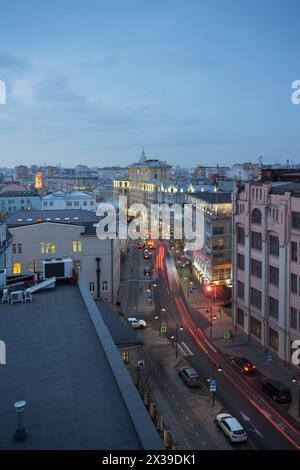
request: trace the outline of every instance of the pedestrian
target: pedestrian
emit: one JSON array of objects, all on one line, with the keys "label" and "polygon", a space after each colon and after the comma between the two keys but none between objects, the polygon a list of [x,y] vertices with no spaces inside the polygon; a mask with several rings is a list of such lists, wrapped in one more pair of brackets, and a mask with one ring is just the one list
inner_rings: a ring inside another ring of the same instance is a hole
[{"label": "pedestrian", "polygon": [[234,334],[232,330],[230,330],[230,337],[233,344],[234,341]]}]

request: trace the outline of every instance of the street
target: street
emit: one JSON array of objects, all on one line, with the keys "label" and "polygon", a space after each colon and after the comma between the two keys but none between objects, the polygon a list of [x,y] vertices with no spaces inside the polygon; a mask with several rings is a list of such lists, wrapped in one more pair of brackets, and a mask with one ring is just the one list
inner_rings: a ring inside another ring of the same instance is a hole
[{"label": "street", "polygon": [[[146,262],[143,258],[143,251],[136,248],[131,242],[129,255],[131,280],[128,284],[127,295],[127,305],[123,312],[145,319],[149,325],[149,330],[158,331],[160,322],[166,322],[167,330],[165,341],[175,342],[176,325],[182,326],[183,330],[178,332],[178,351],[188,364],[194,368],[204,380],[212,374],[216,365],[221,371],[215,373],[217,385],[216,398],[222,409],[216,408],[215,412],[226,411],[236,417],[246,429],[248,436],[247,444],[239,445],[233,448],[271,449],[300,449],[300,430],[283,410],[266,398],[252,381],[233,369],[225,355],[220,353],[205,336],[202,330],[203,321],[199,317],[199,312],[187,303],[173,259],[169,255],[165,246],[160,241],[155,251],[153,276],[156,286],[152,289],[153,301],[155,307],[151,307],[147,292],[150,280],[145,278],[143,272]],[[160,392],[163,399],[167,400],[177,418],[183,409],[181,422],[188,448],[232,448],[222,435],[216,440],[208,425],[204,426],[201,413],[197,413],[197,403],[192,400],[194,392],[187,389],[178,379],[170,379],[164,372],[162,361],[153,354],[153,366],[155,377],[165,383],[165,390]],[[207,387],[200,392],[206,397],[206,407],[212,407],[210,393]],[[146,329],[141,334],[149,350],[149,333]],[[211,421],[210,426],[216,426]]]}]

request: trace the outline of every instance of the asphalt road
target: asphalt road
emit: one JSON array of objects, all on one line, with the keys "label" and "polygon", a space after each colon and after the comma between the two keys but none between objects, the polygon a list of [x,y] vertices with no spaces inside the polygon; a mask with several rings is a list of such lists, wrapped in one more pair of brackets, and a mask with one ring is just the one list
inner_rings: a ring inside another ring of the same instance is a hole
[{"label": "asphalt road", "polygon": [[186,345],[191,352],[188,360],[191,366],[195,368],[202,377],[211,376],[214,365],[222,367],[222,371],[216,373],[217,387],[217,396],[227,411],[239,419],[247,431],[250,445],[253,449],[279,450],[283,449],[290,450],[300,450],[300,430],[280,409],[276,404],[272,403],[262,394],[260,390],[231,366],[226,357],[218,352],[204,335],[199,325],[199,313],[188,306],[180,284],[178,280],[178,275],[173,261],[162,243],[156,250],[157,256],[155,274],[157,286],[154,291],[156,303],[165,307],[162,319],[167,321],[169,337],[175,334],[176,324],[182,325],[184,329],[178,333],[178,343]]}]

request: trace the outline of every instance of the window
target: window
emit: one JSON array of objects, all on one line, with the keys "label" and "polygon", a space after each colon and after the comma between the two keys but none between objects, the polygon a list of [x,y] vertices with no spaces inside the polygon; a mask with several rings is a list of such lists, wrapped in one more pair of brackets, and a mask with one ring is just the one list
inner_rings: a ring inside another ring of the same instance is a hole
[{"label": "window", "polygon": [[22,244],[20,243],[18,243],[18,254],[22,254]]},{"label": "window", "polygon": [[242,299],[244,299],[244,283],[240,281],[237,281],[237,296]]},{"label": "window", "polygon": [[49,204],[51,206],[53,206],[53,201],[50,201]]},{"label": "window", "polygon": [[81,253],[82,251],[82,241],[80,240],[78,241],[73,241],[73,252],[76,253]]},{"label": "window", "polygon": [[46,201],[43,202],[44,207],[48,206],[48,202]]},{"label": "window", "polygon": [[269,316],[274,318],[278,320],[278,310],[279,312],[278,305],[278,300],[270,296],[269,299]]},{"label": "window", "polygon": [[79,206],[79,201],[74,201],[74,206],[78,206],[77,207]]},{"label": "window", "polygon": [[87,206],[87,201],[83,201],[83,206]]},{"label": "window", "polygon": [[123,351],[122,353],[122,357],[124,364],[129,365],[130,363],[130,352],[128,351]]},{"label": "window", "polygon": [[224,234],[224,226],[220,226],[218,227],[213,227],[212,232],[213,235],[220,235]]},{"label": "window", "polygon": [[291,307],[290,314],[290,324],[291,328],[295,329],[296,331],[297,327],[297,309],[293,307]]},{"label": "window", "polygon": [[278,349],[278,332],[275,330],[271,328],[269,328],[269,346],[277,351]]},{"label": "window", "polygon": [[297,294],[298,292],[298,282],[297,275],[293,273],[291,273],[291,292]]},{"label": "window", "polygon": [[291,260],[293,261],[298,262],[298,245],[297,243],[292,241],[291,244]]},{"label": "window", "polygon": [[251,234],[251,247],[254,249],[261,251],[262,249],[262,237],[261,233],[256,232],[252,231]]},{"label": "window", "polygon": [[269,243],[269,253],[274,256],[279,256],[279,241],[278,237],[271,235],[270,234]]},{"label": "window", "polygon": [[251,288],[250,295],[250,301],[251,305],[255,307],[260,310],[261,309],[262,301],[262,296],[261,292],[254,288]]},{"label": "window", "polygon": [[262,276],[262,263],[260,261],[253,259],[251,259],[251,274],[259,278],[263,277]]},{"label": "window", "polygon": [[279,284],[279,269],[273,266],[270,266],[269,269],[269,279],[270,283],[276,286],[280,285]]},{"label": "window", "polygon": [[245,245],[245,233],[244,228],[240,227],[237,227],[237,243],[243,245]]},{"label": "window", "polygon": [[49,242],[41,242],[41,253],[44,254],[54,254],[56,250],[56,248],[55,243]]},{"label": "window", "polygon": [[251,316],[250,321],[250,329],[252,334],[259,338],[261,338],[261,322],[255,318]]},{"label": "window", "polygon": [[12,244],[12,253],[15,254],[17,253],[16,244]]},{"label": "window", "polygon": [[71,201],[67,201],[67,205],[66,203],[67,207],[68,207],[72,206],[72,202]]},{"label": "window", "polygon": [[261,211],[257,208],[252,211],[252,213],[251,220],[253,224],[261,225],[261,218],[262,220]]},{"label": "window", "polygon": [[240,326],[244,327],[244,311],[240,308],[238,308],[237,311],[237,322]]},{"label": "window", "polygon": [[107,281],[103,281],[102,284],[102,291],[108,291],[108,282]]},{"label": "window", "polygon": [[17,262],[13,264],[13,274],[21,274],[21,263]]},{"label": "window", "polygon": [[292,212],[292,227],[296,229],[300,229],[300,212]]},{"label": "window", "polygon": [[89,284],[89,288],[90,292],[95,292],[95,283],[94,282],[90,282]]},{"label": "window", "polygon": [[245,259],[244,255],[243,255],[239,253],[238,252],[237,259],[237,265],[240,270],[244,271],[245,267]]}]

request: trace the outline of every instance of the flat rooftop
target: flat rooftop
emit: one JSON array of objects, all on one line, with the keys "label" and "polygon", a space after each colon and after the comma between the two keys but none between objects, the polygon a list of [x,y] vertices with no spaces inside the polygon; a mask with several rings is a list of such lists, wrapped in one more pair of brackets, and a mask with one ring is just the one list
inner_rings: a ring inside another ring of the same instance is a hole
[{"label": "flat rooftop", "polygon": [[[145,448],[145,442],[151,443],[152,448],[162,448],[160,440],[115,346],[89,293],[82,293],[77,286],[64,285],[34,294],[33,302],[24,304],[3,304],[0,308],[0,339],[5,341],[7,350],[6,365],[0,365],[0,449],[108,449],[117,450]],[[26,400],[25,420],[28,436],[24,441],[14,441],[13,436],[16,426],[16,416],[13,404],[19,400]],[[90,312],[94,307],[99,317],[95,321]],[[82,299],[89,295],[88,302]]]}]

